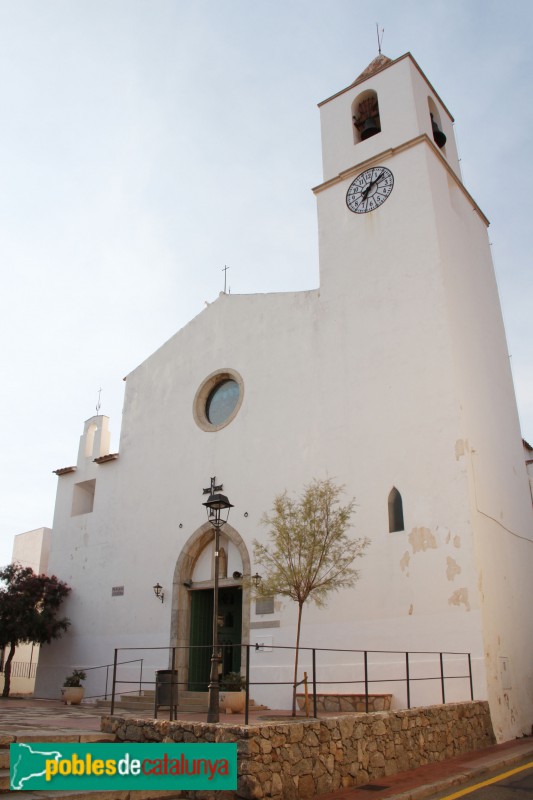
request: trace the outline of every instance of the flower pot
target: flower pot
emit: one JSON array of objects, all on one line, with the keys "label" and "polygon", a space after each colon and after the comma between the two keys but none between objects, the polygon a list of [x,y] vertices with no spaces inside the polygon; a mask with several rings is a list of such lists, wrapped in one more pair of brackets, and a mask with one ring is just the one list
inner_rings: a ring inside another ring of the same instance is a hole
[{"label": "flower pot", "polygon": [[63,703],[68,704],[75,705],[80,704],[84,696],[84,687],[61,687],[61,698]]},{"label": "flower pot", "polygon": [[220,698],[219,703],[220,707],[224,709],[226,714],[235,713],[244,713],[246,693],[243,691],[222,691],[220,694]]}]

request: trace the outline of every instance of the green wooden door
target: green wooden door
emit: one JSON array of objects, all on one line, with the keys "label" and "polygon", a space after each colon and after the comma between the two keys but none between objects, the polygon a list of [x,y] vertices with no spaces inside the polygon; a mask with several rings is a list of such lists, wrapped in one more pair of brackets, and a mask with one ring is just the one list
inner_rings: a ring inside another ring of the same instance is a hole
[{"label": "green wooden door", "polygon": [[[190,691],[207,691],[210,672],[212,641],[213,598],[213,589],[191,591],[191,612],[189,664],[189,682],[188,687]],[[242,619],[242,587],[224,587],[219,590],[218,637],[221,646],[222,668],[221,675],[240,671],[241,663],[241,648],[237,645],[241,645]]]},{"label": "green wooden door", "polygon": [[207,691],[209,679],[212,642],[213,589],[194,591],[190,593],[191,608],[190,629],[189,674],[188,690],[193,691]]},{"label": "green wooden door", "polygon": [[240,672],[241,662],[241,647],[236,645],[240,645],[242,638],[242,587],[225,587],[219,591],[219,616],[218,639],[221,646],[222,667],[221,674],[225,675],[230,672]]}]

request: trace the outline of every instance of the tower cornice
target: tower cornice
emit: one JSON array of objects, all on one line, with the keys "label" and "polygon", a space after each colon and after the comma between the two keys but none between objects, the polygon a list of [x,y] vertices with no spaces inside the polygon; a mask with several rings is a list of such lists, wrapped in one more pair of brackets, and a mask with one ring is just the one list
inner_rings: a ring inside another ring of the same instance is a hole
[{"label": "tower cornice", "polygon": [[356,86],[373,79],[377,75],[392,67],[405,59],[409,59],[412,64],[422,77],[438,100],[449,117],[453,124],[454,118],[417,62],[409,51],[403,55],[385,64],[374,72],[371,76],[363,77],[359,77],[352,83],[348,86],[332,95],[326,99],[318,103],[319,108],[339,96],[352,89]]},{"label": "tower cornice", "polygon": [[396,147],[387,149],[341,172],[336,176],[311,189],[316,196],[323,191],[354,176],[375,164],[384,162],[402,152],[424,144],[428,147],[466,197],[474,210],[488,227],[490,222],[449,164],[429,137],[424,133]]}]

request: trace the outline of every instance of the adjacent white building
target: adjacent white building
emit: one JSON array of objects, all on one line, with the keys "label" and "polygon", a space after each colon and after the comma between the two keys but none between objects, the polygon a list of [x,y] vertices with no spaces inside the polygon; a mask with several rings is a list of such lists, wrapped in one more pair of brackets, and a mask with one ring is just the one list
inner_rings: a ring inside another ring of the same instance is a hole
[{"label": "adjacent white building", "polygon": [[[110,664],[115,648],[181,646],[176,656],[181,680],[193,685],[207,682],[206,665],[188,656],[187,645],[205,642],[212,611],[212,528],[205,520],[202,491],[214,475],[235,506],[222,536],[221,637],[226,644],[259,642],[266,646],[252,657],[253,680],[290,680],[291,654],[274,646],[294,644],[296,611],[288,602],[256,603],[244,578],[256,572],[251,541],[266,537],[259,520],[280,491],[298,492],[314,478],[332,477],[358,500],[353,534],[371,539],[356,588],[333,595],[326,609],[305,608],[301,643],[307,647],[399,651],[399,656],[371,656],[375,676],[385,678],[404,667],[403,651],[470,652],[475,698],[489,698],[496,735],[502,740],[530,732],[533,721],[533,646],[528,619],[533,602],[533,514],[503,324],[483,212],[462,182],[451,114],[410,53],[392,61],[380,55],[354,83],[321,103],[324,181],[314,189],[318,208],[320,287],[314,291],[246,296],[223,294],[127,377],[119,453],[109,453],[108,418],[99,415],[86,421],[75,466],[60,469],[49,570],[74,588],[64,610],[73,621],[68,635],[42,650],[36,692],[57,697],[61,679],[71,667]],[[321,680],[351,680],[361,657],[348,653],[318,654]],[[254,697],[276,707],[290,704],[290,688],[253,687]],[[119,659],[144,657],[144,672],[169,665],[167,651],[121,652]],[[92,671],[87,694],[100,692],[102,671]],[[434,663],[423,655],[411,657],[414,672]],[[463,697],[469,688],[459,679],[448,697]],[[405,705],[405,690],[392,683],[395,704]],[[434,699],[421,685],[412,703]],[[452,658],[448,667],[461,675],[465,665]],[[160,582],[165,602],[158,601],[151,587]],[[239,655],[223,669],[239,668]]]},{"label": "adjacent white building", "polygon": [[[49,528],[43,527],[15,535],[11,561],[25,567],[29,567],[37,574],[47,574],[52,530]],[[14,659],[12,663],[10,687],[11,694],[30,694],[34,691],[36,670],[40,649],[38,644],[24,643],[16,648]],[[0,647],[0,689],[4,688],[4,680],[3,667],[8,648],[4,653]]]}]

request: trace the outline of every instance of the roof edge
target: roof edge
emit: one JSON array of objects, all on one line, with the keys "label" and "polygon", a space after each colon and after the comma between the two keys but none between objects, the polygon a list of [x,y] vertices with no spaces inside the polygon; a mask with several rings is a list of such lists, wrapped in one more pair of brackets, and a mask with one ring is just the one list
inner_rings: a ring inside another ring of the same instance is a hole
[{"label": "roof edge", "polygon": [[[351,84],[322,101],[317,104],[319,108],[332,100],[348,91],[359,84],[364,82],[377,75],[387,69],[395,65],[406,58],[410,60],[413,65],[425,81],[448,115],[452,123],[455,121],[453,116],[434,87],[429,80],[412,54],[409,51],[394,60],[389,60],[380,67],[365,76],[366,70]],[[368,69],[374,62],[371,62]]]}]

